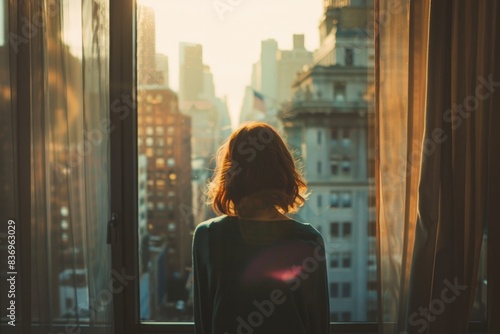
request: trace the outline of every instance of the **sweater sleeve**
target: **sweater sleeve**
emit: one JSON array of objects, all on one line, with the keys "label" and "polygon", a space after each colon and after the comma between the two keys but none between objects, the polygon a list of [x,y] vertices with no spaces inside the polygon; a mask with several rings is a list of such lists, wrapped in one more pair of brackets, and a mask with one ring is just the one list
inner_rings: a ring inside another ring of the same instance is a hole
[{"label": "sweater sleeve", "polygon": [[211,334],[212,326],[211,322],[212,316],[212,306],[209,288],[210,284],[209,279],[209,274],[208,261],[209,257],[208,226],[204,224],[199,224],[195,230],[193,238],[192,252],[193,258],[192,264],[193,266],[193,294],[194,310],[195,332],[197,334]]},{"label": "sweater sleeve", "polygon": [[309,300],[307,310],[308,308],[309,323],[311,327],[308,333],[325,334],[329,333],[330,318],[328,285],[327,268],[325,253],[325,245],[322,237],[318,233],[316,245],[313,253],[318,265],[313,280],[310,282],[313,283],[313,292]]}]

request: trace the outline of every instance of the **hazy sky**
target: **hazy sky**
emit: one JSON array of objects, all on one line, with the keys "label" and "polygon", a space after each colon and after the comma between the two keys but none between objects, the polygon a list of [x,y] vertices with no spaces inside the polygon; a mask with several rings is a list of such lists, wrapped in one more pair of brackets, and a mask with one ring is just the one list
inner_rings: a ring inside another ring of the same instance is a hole
[{"label": "hazy sky", "polygon": [[[267,39],[275,39],[280,49],[292,49],[292,34],[305,34],[306,49],[312,51],[319,46],[318,24],[322,13],[322,0],[173,0],[139,0],[140,3],[152,7],[156,10],[156,28],[157,52],[166,54],[169,58],[170,80],[170,87],[177,91],[179,83],[179,67],[178,50],[179,42],[189,42],[203,44],[203,62],[209,65],[214,76],[216,93],[219,97],[228,96],[228,104],[234,126],[241,108],[245,86],[250,84],[252,64],[259,59],[261,41]],[[218,4],[229,4],[233,10],[220,15],[214,7]]]}]

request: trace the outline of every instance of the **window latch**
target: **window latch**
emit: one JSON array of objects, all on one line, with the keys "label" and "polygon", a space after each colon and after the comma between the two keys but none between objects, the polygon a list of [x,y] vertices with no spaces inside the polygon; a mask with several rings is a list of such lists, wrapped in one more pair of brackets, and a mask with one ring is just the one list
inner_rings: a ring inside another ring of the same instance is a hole
[{"label": "window latch", "polygon": [[107,227],[107,244],[113,244],[115,241],[115,232],[116,232],[115,228],[117,224],[117,214],[113,212],[111,216],[111,218],[108,222]]}]

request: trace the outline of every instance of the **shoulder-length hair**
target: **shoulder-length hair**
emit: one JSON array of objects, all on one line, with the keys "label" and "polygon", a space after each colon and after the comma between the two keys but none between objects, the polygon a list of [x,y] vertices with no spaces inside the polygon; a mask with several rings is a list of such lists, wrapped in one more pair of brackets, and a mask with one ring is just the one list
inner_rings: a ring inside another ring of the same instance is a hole
[{"label": "shoulder-length hair", "polygon": [[282,213],[296,213],[310,194],[306,193],[307,186],[287,146],[281,137],[273,127],[263,122],[246,122],[233,132],[229,138],[217,149],[214,173],[208,184],[207,193],[207,204],[211,204],[215,212],[219,214],[246,216],[261,210],[275,209]]}]

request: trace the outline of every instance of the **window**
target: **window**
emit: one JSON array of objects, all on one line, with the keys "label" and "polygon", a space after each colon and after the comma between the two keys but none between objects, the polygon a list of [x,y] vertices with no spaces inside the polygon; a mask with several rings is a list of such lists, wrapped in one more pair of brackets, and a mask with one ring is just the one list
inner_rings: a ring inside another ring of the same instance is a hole
[{"label": "window", "polygon": [[333,254],[332,252],[330,263],[330,268],[338,268],[339,266],[339,253],[335,252]]},{"label": "window", "polygon": [[[335,101],[344,102],[346,99],[346,86],[345,82],[335,82],[334,85],[334,91]],[[338,133],[336,133],[335,139],[338,138]]]},{"label": "window", "polygon": [[331,174],[334,175],[338,175],[339,169],[339,165],[338,161],[332,161],[331,164]]},{"label": "window", "polygon": [[333,126],[330,130],[330,136],[332,141],[336,142],[338,139],[338,135],[339,131],[338,128],[334,127]]},{"label": "window", "polygon": [[338,298],[339,296],[339,283],[330,283],[330,297],[333,298]]},{"label": "window", "polygon": [[[362,245],[367,237],[363,232],[361,240],[352,238],[352,226],[364,226],[359,217],[368,217],[368,206],[354,201],[354,187],[366,188],[370,185],[364,175],[353,175],[354,165],[366,155],[366,144],[357,146],[354,138],[368,138],[368,111],[374,103],[371,99],[360,100],[359,91],[368,97],[373,89],[373,68],[355,67],[356,62],[363,63],[364,52],[357,54],[353,48],[344,55],[349,40],[334,42],[331,51],[325,43],[323,59],[316,59],[313,51],[290,33],[295,42],[293,48],[287,51],[284,43],[268,39],[258,43],[248,42],[248,51],[257,56],[250,65],[241,61],[246,57],[227,59],[221,44],[225,34],[237,33],[242,36],[248,33],[248,27],[238,26],[230,30],[225,29],[236,12],[230,11],[220,14],[229,20],[203,20],[205,34],[194,42],[186,36],[200,28],[198,11],[189,11],[182,20],[172,13],[184,12],[182,2],[155,0],[137,0],[136,15],[136,75],[138,100],[137,115],[143,120],[144,133],[138,134],[143,144],[137,147],[138,154],[148,154],[145,170],[148,179],[154,180],[154,187],[146,189],[145,199],[154,202],[154,209],[147,212],[145,226],[151,237],[150,273],[157,273],[160,269],[155,261],[164,242],[168,247],[166,253],[168,268],[164,285],[169,292],[160,297],[154,277],[139,277],[140,314],[143,323],[179,322],[192,321],[191,299],[192,293],[189,289],[192,233],[197,224],[214,215],[205,205],[205,187],[214,167],[212,159],[216,150],[231,132],[231,118],[243,122],[276,115],[295,103],[308,115],[283,120],[277,117],[275,126],[281,129],[287,144],[295,149],[301,163],[313,197],[309,203],[316,214],[313,224],[327,241],[342,243],[347,240],[348,249],[337,249],[328,255],[329,272],[340,272],[351,285],[349,295],[362,284],[351,273],[355,259],[366,259],[367,254],[356,253],[372,251]],[[352,304],[335,311],[337,321],[366,320],[368,304],[365,296],[359,296]],[[246,85],[274,99],[266,101],[267,114],[252,105],[254,96],[231,92],[245,92]],[[330,296],[343,299],[344,283],[335,282],[329,277]],[[344,21],[351,14],[350,1],[341,1],[338,14]],[[242,83],[237,72],[241,69],[252,72],[251,81]],[[297,213],[298,220],[309,221],[307,207]],[[323,23],[330,29],[332,17],[329,12]],[[305,81],[296,75],[300,71],[306,71],[309,79]],[[372,9],[356,6],[357,16]],[[309,8],[311,4],[305,0],[298,0]],[[276,24],[283,18],[272,16]],[[349,28],[345,36],[357,31]],[[224,32],[219,37],[213,31]],[[153,140],[148,147],[148,136]],[[367,53],[374,54],[371,46]],[[228,66],[218,65],[219,60]]]},{"label": "window", "polygon": [[343,146],[347,148],[348,147],[351,145],[351,130],[348,128],[344,128],[342,132],[343,132],[342,143]]},{"label": "window", "polygon": [[353,49],[347,48],[345,50],[345,65],[354,65],[354,54]]},{"label": "window", "polygon": [[351,170],[351,161],[347,160],[343,160],[345,161],[342,161],[342,172],[345,176],[346,175],[350,174]]},{"label": "window", "polygon": [[350,222],[345,222],[343,223],[342,224],[342,237],[345,238],[350,238],[352,233],[351,229],[352,227]]},{"label": "window", "polygon": [[351,284],[350,282],[346,282],[342,284],[342,298],[350,298],[351,296]]},{"label": "window", "polygon": [[347,208],[351,207],[352,205],[352,198],[351,192],[343,192],[341,196],[342,207]]},{"label": "window", "polygon": [[338,238],[340,236],[339,231],[339,223],[334,222],[330,224],[330,237],[333,238]]},{"label": "window", "polygon": [[376,222],[374,221],[369,221],[368,224],[368,236],[373,237],[377,236],[376,235]]},{"label": "window", "polygon": [[351,253],[347,252],[344,252],[342,256],[342,267],[345,268],[350,268],[351,266]]},{"label": "window", "polygon": [[335,208],[339,207],[339,196],[338,192],[333,191],[331,192],[330,193],[330,206],[331,208]]}]

